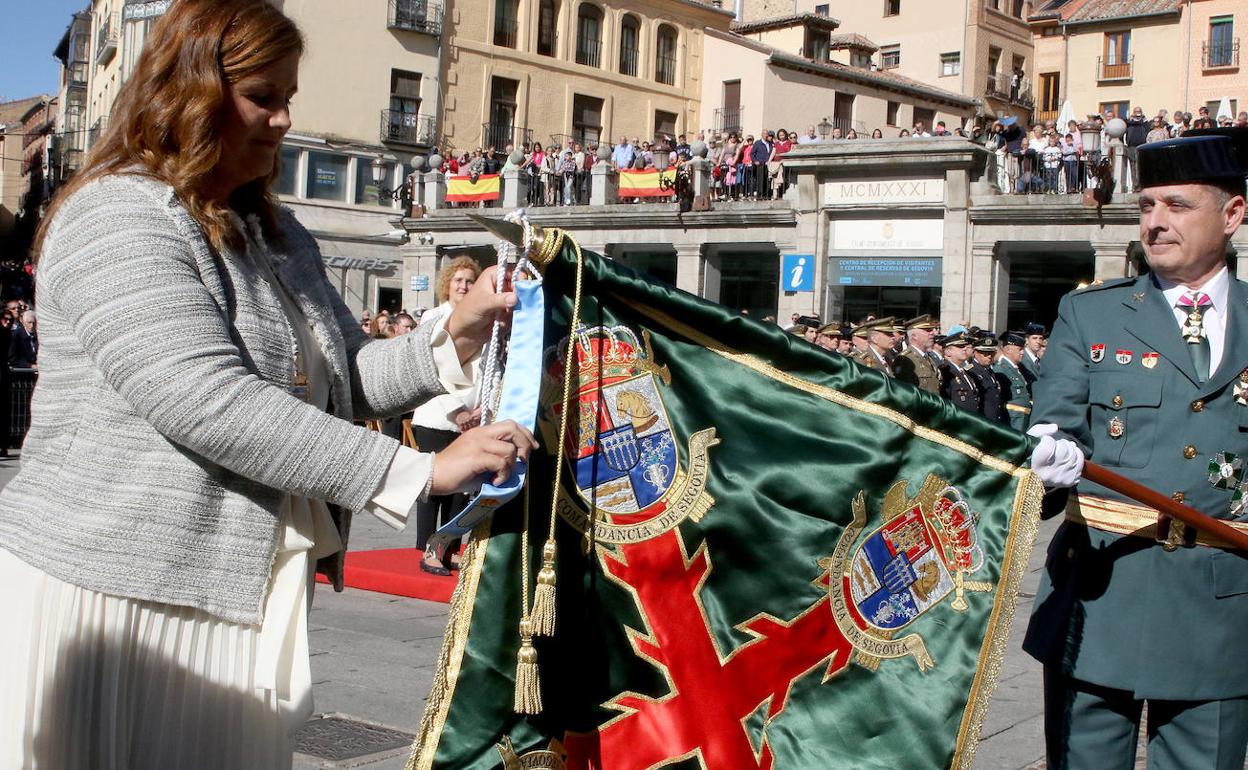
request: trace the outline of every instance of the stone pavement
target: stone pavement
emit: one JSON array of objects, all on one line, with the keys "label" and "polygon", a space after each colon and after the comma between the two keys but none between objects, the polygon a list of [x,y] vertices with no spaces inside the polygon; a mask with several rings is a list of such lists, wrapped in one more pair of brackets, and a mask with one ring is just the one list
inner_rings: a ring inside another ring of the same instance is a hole
[{"label": "stone pavement", "polygon": [[[340,594],[318,584],[309,621],[309,644],[317,714],[338,715],[415,734],[430,689],[448,607],[443,604],[348,589]],[[1044,524],[1017,602],[1015,620],[1001,678],[986,719],[975,763],[976,770],[1043,770],[1042,705],[1040,667],[1019,648],[1048,541],[1056,527],[1055,520]],[[353,551],[412,546],[414,532],[397,533],[366,515],[355,518],[351,542]],[[368,770],[402,770],[408,751],[403,747],[359,759],[332,763],[297,754],[295,770],[342,767],[364,767]],[[13,476],[19,460],[0,460],[0,487]],[[1138,767],[1144,767],[1142,751]]]}]

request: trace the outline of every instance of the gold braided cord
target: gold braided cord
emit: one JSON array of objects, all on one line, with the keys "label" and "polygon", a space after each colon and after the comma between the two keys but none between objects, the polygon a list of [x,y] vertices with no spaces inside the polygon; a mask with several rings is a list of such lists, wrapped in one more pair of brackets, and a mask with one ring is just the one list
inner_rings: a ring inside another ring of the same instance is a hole
[{"label": "gold braided cord", "polygon": [[542,244],[535,254],[529,255],[530,260],[540,269],[544,270],[561,252],[562,244],[566,234],[562,230],[555,228],[546,229],[532,228],[537,233],[541,233],[542,239]]},{"label": "gold braided cord", "polygon": [[[557,547],[555,539],[559,493],[561,487],[563,464],[561,455],[565,446],[575,364],[575,337],[579,328],[583,285],[583,260],[580,248],[574,239],[569,238],[576,256],[576,273],[574,287],[573,305],[565,360],[558,444],[555,448],[556,466],[547,538],[543,548],[543,564],[539,573],[533,608],[533,630],[535,635],[554,636],[556,624],[556,572],[555,568]],[[564,238],[562,231],[554,230],[554,238],[548,233],[544,246],[553,242],[561,245]]]}]

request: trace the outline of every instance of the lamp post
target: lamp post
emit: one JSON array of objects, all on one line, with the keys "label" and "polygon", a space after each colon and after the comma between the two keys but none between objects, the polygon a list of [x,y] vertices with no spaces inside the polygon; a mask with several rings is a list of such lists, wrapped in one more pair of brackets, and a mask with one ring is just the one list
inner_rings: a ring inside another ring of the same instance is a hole
[{"label": "lamp post", "polygon": [[385,200],[400,201],[402,194],[403,187],[401,183],[393,189],[386,187],[384,183],[389,171],[382,155],[376,155],[371,164],[372,179],[377,191],[378,205],[385,205]]},{"label": "lamp post", "polygon": [[817,129],[821,140],[826,141],[830,135],[833,127],[833,125],[825,116],[817,125]]}]

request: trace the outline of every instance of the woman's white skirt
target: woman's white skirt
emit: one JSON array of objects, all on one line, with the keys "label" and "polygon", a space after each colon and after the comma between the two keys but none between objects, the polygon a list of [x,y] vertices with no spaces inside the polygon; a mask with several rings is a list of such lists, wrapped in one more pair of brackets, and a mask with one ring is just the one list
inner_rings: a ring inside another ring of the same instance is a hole
[{"label": "woman's white skirt", "polygon": [[312,559],[339,541],[326,512],[310,510],[319,506],[296,497],[287,508],[285,533],[276,560],[261,626],[229,623],[200,610],[103,594],[59,581],[0,548],[0,605],[7,628],[0,630],[0,769],[33,768],[52,770],[162,770],[290,768],[292,761],[290,734],[313,712],[307,646],[307,617]]}]

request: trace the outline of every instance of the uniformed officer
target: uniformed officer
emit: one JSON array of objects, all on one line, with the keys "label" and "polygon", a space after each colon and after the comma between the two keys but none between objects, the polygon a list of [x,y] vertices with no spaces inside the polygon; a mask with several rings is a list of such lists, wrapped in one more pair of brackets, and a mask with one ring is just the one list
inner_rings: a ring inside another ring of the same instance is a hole
[{"label": "uniformed officer", "polygon": [[927,314],[906,321],[904,326],[908,344],[906,350],[893,360],[893,373],[898,380],[909,383],[933,394],[940,394],[940,378],[938,367],[940,360],[932,351],[933,341],[940,323]]},{"label": "uniformed officer", "polygon": [[852,327],[850,337],[852,348],[851,357],[855,360],[861,363],[865,363],[865,358],[869,350],[869,345],[868,338],[870,334],[870,329],[867,325],[876,319],[868,318],[857,325]]},{"label": "uniformed officer", "polygon": [[966,370],[967,362],[970,355],[970,342],[963,330],[946,336],[943,343],[945,359],[940,366],[941,378],[941,395],[958,407],[977,414],[980,408],[980,392],[977,383]]},{"label": "uniformed officer", "polygon": [[983,333],[972,344],[972,358],[969,364],[968,371],[979,386],[981,396],[980,407],[980,414],[990,420],[1006,424],[1010,424],[1005,405],[1009,397],[1009,383],[993,369],[994,360],[998,351],[998,340],[990,334]]},{"label": "uniformed officer", "polygon": [[1041,370],[1041,363],[1046,337],[1046,327],[1041,323],[1029,322],[1024,329],[1025,345],[1024,354],[1019,364],[1033,375],[1033,380],[1039,377]]},{"label": "uniformed officer", "polygon": [[1035,379],[1029,371],[1020,367],[1019,363],[1023,355],[1025,339],[1021,333],[1007,331],[1000,336],[1000,355],[993,367],[1007,382],[1008,401],[1005,405],[1011,426],[1018,431],[1025,431],[1030,423],[1030,415],[1032,411],[1032,385]]},{"label": "uniformed officer", "polygon": [[862,330],[867,336],[868,345],[865,352],[861,354],[860,362],[869,367],[883,372],[888,376],[892,376],[891,362],[894,355],[894,350],[901,333],[901,328],[896,325],[895,317],[883,317],[864,323],[855,334]]},{"label": "uniformed officer", "polygon": [[816,345],[830,352],[838,352],[838,348],[841,335],[841,326],[837,323],[822,325],[817,331],[815,341]]},{"label": "uniformed officer", "polygon": [[1248,647],[1248,554],[1185,527],[1109,489],[1078,478],[1084,453],[1094,462],[1248,531],[1245,461],[1248,457],[1248,285],[1227,273],[1227,246],[1244,219],[1246,162],[1236,157],[1231,140],[1217,136],[1182,137],[1139,147],[1140,237],[1151,274],[1091,286],[1063,298],[1037,387],[1031,434],[1043,436],[1032,457],[1033,468],[1048,487],[1079,486],[1064,507],[1065,489],[1046,495],[1045,514],[1065,509],[1066,520],[1054,538],[1023,647],[1045,667],[1046,740],[1049,768],[1132,768],[1143,704],[1147,703],[1149,768],[1243,768],[1248,744],[1248,667],[1239,657]]}]

